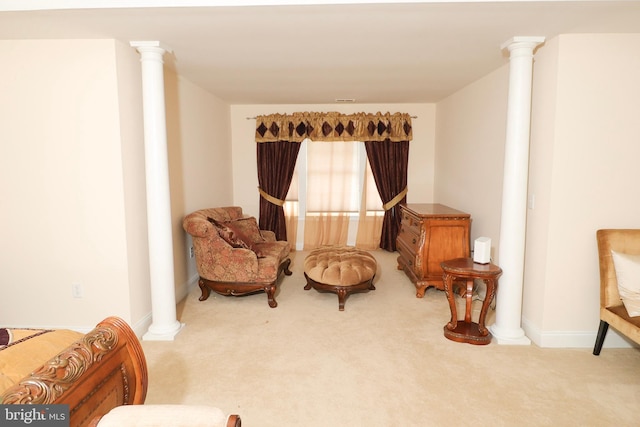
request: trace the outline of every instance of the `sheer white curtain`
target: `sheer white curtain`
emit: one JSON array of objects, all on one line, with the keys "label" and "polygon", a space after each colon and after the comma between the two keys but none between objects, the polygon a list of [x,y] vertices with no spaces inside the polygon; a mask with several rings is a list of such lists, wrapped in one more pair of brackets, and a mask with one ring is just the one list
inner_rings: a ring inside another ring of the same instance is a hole
[{"label": "sheer white curtain", "polygon": [[[300,205],[299,194],[299,185],[298,168],[296,165],[289,191],[286,198],[283,208],[285,217],[285,222],[287,234],[287,240],[293,250],[298,249],[297,238],[298,240],[298,235],[297,231],[298,229]],[[299,157],[297,165],[303,160]],[[305,149],[300,149],[302,153]]]},{"label": "sheer white curtain", "polygon": [[346,245],[348,234],[350,217],[358,212],[358,181],[357,145],[354,141],[319,142],[309,141],[307,145],[307,170],[306,213],[304,231],[304,248],[309,249],[324,245],[335,244]]},{"label": "sheer white curtain", "polygon": [[[379,245],[383,217],[382,204],[366,159],[363,143],[355,141],[345,141],[320,142],[305,140],[298,160],[297,169],[284,206],[287,225],[287,234],[292,246],[301,246],[298,236],[299,223],[304,224],[302,247],[307,250],[324,245],[348,245],[350,238],[349,228],[357,223],[357,232],[354,236],[356,246],[366,249],[376,249]],[[300,215],[304,215],[304,221],[299,221]]]},{"label": "sheer white curtain", "polygon": [[382,202],[376,186],[370,164],[365,160],[366,164],[363,183],[362,199],[355,246],[363,249],[372,250],[379,249],[380,245],[380,240],[384,219],[384,211]]}]

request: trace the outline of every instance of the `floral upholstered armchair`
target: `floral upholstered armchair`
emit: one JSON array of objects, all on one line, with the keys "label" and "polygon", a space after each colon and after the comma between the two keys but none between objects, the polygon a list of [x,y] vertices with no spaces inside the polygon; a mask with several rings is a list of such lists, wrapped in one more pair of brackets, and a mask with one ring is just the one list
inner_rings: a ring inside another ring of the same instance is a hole
[{"label": "floral upholstered armchair", "polygon": [[278,278],[282,271],[286,275],[292,274],[289,268],[291,261],[289,257],[290,245],[287,241],[277,241],[273,232],[265,230],[260,230],[255,217],[244,216],[241,207],[221,207],[199,210],[186,216],[183,222],[183,229],[192,236],[197,270],[200,276],[199,284],[202,294],[199,301],[207,300],[212,290],[222,295],[244,295],[263,291],[267,294],[269,307],[276,307],[275,295]]}]

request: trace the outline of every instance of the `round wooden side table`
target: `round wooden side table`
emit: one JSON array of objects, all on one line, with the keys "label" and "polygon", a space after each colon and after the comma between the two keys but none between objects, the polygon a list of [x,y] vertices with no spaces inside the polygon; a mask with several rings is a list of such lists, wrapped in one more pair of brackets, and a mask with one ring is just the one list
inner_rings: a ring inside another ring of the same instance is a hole
[{"label": "round wooden side table", "polygon": [[[444,287],[451,311],[451,321],[444,326],[444,336],[452,341],[481,345],[485,345],[491,342],[492,337],[485,325],[485,320],[488,308],[495,295],[498,279],[502,273],[502,269],[493,264],[482,264],[474,263],[472,258],[459,258],[442,262]],[[473,283],[475,279],[481,279],[486,285],[487,289],[477,323],[471,320]],[[466,289],[465,293],[466,307],[464,320],[458,320],[453,288],[454,281],[466,281]]]}]

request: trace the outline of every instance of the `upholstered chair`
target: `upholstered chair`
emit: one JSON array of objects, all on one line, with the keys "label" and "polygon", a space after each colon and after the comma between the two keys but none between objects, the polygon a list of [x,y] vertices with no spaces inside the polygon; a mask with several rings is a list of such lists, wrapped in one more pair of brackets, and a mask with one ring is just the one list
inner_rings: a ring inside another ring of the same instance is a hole
[{"label": "upholstered chair", "polygon": [[[640,344],[640,290],[638,286],[640,282],[640,229],[601,229],[596,232],[599,257],[600,285],[600,324],[593,352],[594,356],[600,354],[609,325],[634,342]],[[635,284],[636,290],[631,289]]]},{"label": "upholstered chair", "polygon": [[192,236],[197,270],[200,276],[199,283],[202,293],[200,301],[206,300],[212,290],[222,295],[231,295],[236,296],[262,292],[267,294],[269,307],[277,307],[275,296],[279,276],[282,271],[286,275],[292,274],[289,268],[291,261],[289,257],[290,245],[287,241],[277,241],[273,232],[265,230],[259,230],[257,220],[253,217],[243,215],[242,207],[222,207],[198,210],[186,216],[183,222],[184,230]]}]

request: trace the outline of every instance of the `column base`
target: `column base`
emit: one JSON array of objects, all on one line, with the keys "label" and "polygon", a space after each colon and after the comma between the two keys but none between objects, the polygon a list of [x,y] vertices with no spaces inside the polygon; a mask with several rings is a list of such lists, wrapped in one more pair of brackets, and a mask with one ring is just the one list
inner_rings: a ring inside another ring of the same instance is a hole
[{"label": "column base", "polygon": [[500,345],[531,345],[531,340],[525,336],[523,329],[519,328],[515,330],[506,331],[501,329],[494,324],[488,327],[496,342]]},{"label": "column base", "polygon": [[148,332],[143,335],[142,339],[145,341],[173,341],[175,337],[185,325],[184,323],[180,323],[176,321],[174,327],[170,328],[162,328],[154,327],[153,323],[149,328]]}]

